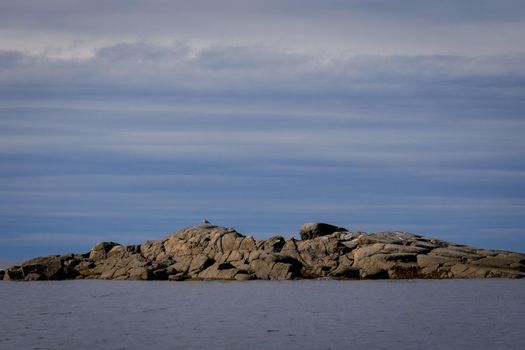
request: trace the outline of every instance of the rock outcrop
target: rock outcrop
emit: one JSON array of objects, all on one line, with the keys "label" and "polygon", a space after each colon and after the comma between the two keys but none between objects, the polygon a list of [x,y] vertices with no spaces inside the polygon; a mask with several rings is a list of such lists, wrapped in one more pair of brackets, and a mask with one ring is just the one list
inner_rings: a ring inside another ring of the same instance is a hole
[{"label": "rock outcrop", "polygon": [[5,270],[0,270],[0,277],[4,280],[112,279],[161,280],[247,280],[254,279],[277,280],[325,278],[336,279],[489,278],[493,277],[510,278],[525,278],[525,255],[504,251],[480,249],[402,232],[384,232],[372,234],[353,232],[328,224],[312,223],[303,225],[300,232],[302,240],[277,236],[264,240],[242,235],[233,229],[206,224],[180,230],[160,240],[151,240],[139,245],[124,246],[113,242],[101,242],[86,254],[71,254],[35,258]]},{"label": "rock outcrop", "polygon": [[327,235],[331,234],[335,232],[344,232],[349,231],[344,228],[338,227],[330,224],[324,223],[306,223],[301,226],[300,231],[300,236],[302,240],[313,239],[313,238]]}]

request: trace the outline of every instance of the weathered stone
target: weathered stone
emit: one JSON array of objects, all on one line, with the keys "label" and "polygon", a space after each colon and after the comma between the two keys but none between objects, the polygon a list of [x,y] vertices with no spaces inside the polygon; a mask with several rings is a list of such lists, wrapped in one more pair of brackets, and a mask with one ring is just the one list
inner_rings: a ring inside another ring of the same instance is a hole
[{"label": "weathered stone", "polygon": [[376,244],[365,245],[367,246],[360,247],[352,252],[354,259],[358,260],[363,258],[366,257],[381,253],[383,251],[384,245],[385,244],[378,243],[374,243]]},{"label": "weathered stone", "polygon": [[251,261],[250,266],[250,270],[253,271],[253,272],[257,279],[261,279],[266,280],[270,279],[270,274],[274,263],[272,262],[268,262],[262,259],[259,259]]},{"label": "weathered stone", "polygon": [[293,238],[286,240],[284,245],[281,250],[284,252],[292,252],[297,251],[297,247],[296,240]]},{"label": "weathered stone", "polygon": [[60,279],[65,277],[62,268],[62,262],[60,256],[50,256],[46,257],[38,257],[27,261],[22,264],[22,268],[24,275],[28,275],[31,273],[39,274],[40,278],[38,279]]},{"label": "weathered stone", "polygon": [[429,268],[436,269],[441,265],[447,262],[449,262],[452,260],[449,258],[429,255],[419,254],[421,255],[417,255],[417,262],[420,267],[424,269]]},{"label": "weathered stone", "polygon": [[[158,244],[158,249],[159,253],[165,252],[168,256],[172,257],[177,256],[186,256],[191,255],[191,248],[188,246],[187,241],[184,240],[175,236],[172,236],[161,244]],[[144,245],[142,245],[141,250],[143,255],[151,261],[150,255],[144,255]],[[152,251],[151,256],[155,258],[155,253]]]},{"label": "weathered stone", "polygon": [[178,272],[182,272],[186,273],[189,269],[191,262],[193,259],[193,257],[189,255],[187,256],[176,257],[176,262],[171,266]]},{"label": "weathered stone", "polygon": [[329,275],[331,277],[349,279],[359,279],[360,277],[360,271],[358,268],[350,266],[340,265],[335,270],[330,272]]},{"label": "weathered stone", "polygon": [[34,281],[45,280],[46,278],[40,274],[32,272],[24,276],[24,280],[29,281]]},{"label": "weathered stone", "polygon": [[91,276],[96,274],[94,270],[95,266],[96,266],[94,262],[92,261],[81,261],[75,268],[79,275],[84,277]]},{"label": "weathered stone", "polygon": [[243,253],[239,251],[232,251],[228,256],[226,260],[227,261],[231,261],[229,262],[235,261],[239,261],[243,259]]},{"label": "weathered stone", "polygon": [[496,256],[496,258],[513,260],[516,263],[525,264],[525,255],[516,253],[508,252],[499,252]]},{"label": "weathered stone", "polygon": [[378,253],[373,255],[367,255],[363,256],[354,254],[355,261],[354,262],[354,266],[359,268],[360,272],[360,277],[364,279],[388,279],[389,277],[388,271],[394,264],[391,262],[387,262],[385,254],[380,254]]},{"label": "weathered stone", "polygon": [[258,250],[255,250],[250,252],[248,259],[250,261],[256,260],[260,258],[262,254],[262,252]]},{"label": "weathered stone", "polygon": [[302,267],[302,263],[293,257],[286,254],[286,253],[281,252],[279,253],[271,253],[264,257],[264,260],[271,262],[276,262],[274,263],[280,262],[290,264],[295,266],[299,268]]},{"label": "weathered stone", "polygon": [[496,255],[498,256],[488,256],[472,262],[472,264],[478,266],[487,267],[504,268],[508,269],[512,266],[511,265],[515,263],[515,259],[508,257],[500,255]]},{"label": "weathered stone", "polygon": [[397,263],[391,267],[388,271],[389,277],[391,279],[411,279],[420,278],[420,271],[417,264],[411,263]]},{"label": "weathered stone", "polygon": [[452,266],[450,270],[453,275],[453,277],[458,278],[483,278],[487,276],[490,271],[489,269],[483,267],[475,266],[464,264],[456,264]]},{"label": "weathered stone", "polygon": [[433,250],[428,254],[452,258],[468,259],[472,259],[481,258],[481,256],[475,253],[472,253],[476,250],[467,250],[461,247],[450,246],[445,248],[437,248]]},{"label": "weathered stone", "polygon": [[100,242],[91,249],[89,256],[89,258],[93,260],[98,261],[102,260],[106,258],[107,254],[114,246],[119,244],[112,242]]},{"label": "weathered stone", "polygon": [[414,246],[429,249],[429,250],[434,249],[438,247],[438,245],[429,241],[423,240],[417,240],[411,243]]},{"label": "weathered stone", "polygon": [[229,233],[222,236],[221,241],[222,252],[230,252],[233,250],[237,237],[238,236],[232,233]]},{"label": "weathered stone", "polygon": [[339,278],[344,278],[355,279],[359,278],[359,269],[353,266],[354,260],[348,255],[343,255],[339,257],[337,269],[330,271],[329,276]]},{"label": "weathered stone", "polygon": [[239,273],[237,273],[234,278],[236,279],[234,280],[243,281],[250,280],[251,278],[250,274],[241,272]]},{"label": "weathered stone", "polygon": [[76,266],[83,260],[77,256],[73,255],[73,257],[67,259],[63,256],[60,257],[60,258],[62,262],[62,270],[64,278],[67,278],[72,279],[77,277],[78,275],[78,271],[77,273]]},{"label": "weathered stone", "polygon": [[189,269],[189,273],[192,274],[197,274],[208,267],[209,266],[213,264],[213,260],[211,260],[208,256],[201,254],[193,258],[190,264]]},{"label": "weathered stone", "polygon": [[121,245],[116,245],[109,250],[107,254],[107,258],[115,257],[120,258],[127,254],[128,253],[127,248]]},{"label": "weathered stone", "polygon": [[116,271],[116,269],[112,268],[105,268],[107,269],[102,270],[100,274],[100,278],[103,279],[112,279]]},{"label": "weathered stone", "polygon": [[335,232],[340,231],[348,231],[344,228],[338,227],[330,224],[322,223],[306,223],[301,226],[300,231],[300,235],[302,240],[306,240],[321,236],[329,235]]},{"label": "weathered stone", "polygon": [[166,255],[163,242],[159,240],[149,240],[140,246],[140,252],[147,260],[152,261],[161,261],[166,259]]},{"label": "weathered stone", "polygon": [[285,239],[281,236],[274,236],[263,242],[261,249],[262,250],[266,252],[278,252],[282,249],[285,244]]},{"label": "weathered stone", "polygon": [[19,266],[14,266],[4,271],[6,272],[4,274],[3,280],[22,280],[24,277],[23,271],[21,267]]},{"label": "weathered stone", "polygon": [[[384,252],[391,252],[394,245],[385,244],[382,250],[378,251],[372,255],[370,250],[363,250],[354,255],[354,266],[359,267],[360,271],[361,277],[369,279],[386,278],[402,279],[411,278],[417,278],[419,275],[419,267],[416,262],[417,256],[415,253],[396,253],[384,254]],[[374,244],[374,248],[380,247],[380,244]]]},{"label": "weathered stone", "polygon": [[274,255],[266,258],[253,261],[250,264],[250,268],[258,279],[268,279],[272,280],[291,279],[299,276],[299,265],[293,258],[282,256]]},{"label": "weathered stone", "polygon": [[239,247],[239,251],[253,251],[257,249],[256,246],[256,244],[254,238],[251,236],[246,236],[241,242]]},{"label": "weathered stone", "polygon": [[389,231],[385,232],[381,232],[373,234],[365,235],[369,238],[373,238],[375,241],[384,243],[393,244],[407,245],[409,243],[414,241],[414,239],[420,239],[420,236],[409,234],[405,232],[395,231]]},{"label": "weathered stone", "polygon": [[383,248],[385,254],[422,254],[428,252],[428,249],[420,247],[407,245],[393,244],[385,244]]},{"label": "weathered stone", "polygon": [[337,261],[326,257],[325,258],[319,259],[312,265],[307,265],[302,269],[303,275],[309,278],[322,278],[332,276],[333,272],[337,269],[338,265],[337,266]]},{"label": "weathered stone", "polygon": [[0,270],[0,280],[3,280],[4,279],[5,271],[6,270]]},{"label": "weathered stone", "polygon": [[[153,271],[154,270],[159,269],[166,268],[171,265],[172,265],[173,261],[170,259],[165,259],[167,260],[160,261],[156,261],[151,263],[150,265]],[[137,257],[140,255],[132,255]],[[145,261],[144,259],[143,261]]]},{"label": "weathered stone", "polygon": [[271,280],[283,280],[292,279],[298,276],[298,272],[295,267],[291,264],[284,263],[280,262],[278,262],[274,264],[272,268],[269,276]]},{"label": "weathered stone", "polygon": [[233,280],[239,271],[231,265],[231,268],[219,268],[220,264],[216,263],[199,273],[198,278],[202,279],[213,280],[219,279],[220,280]]},{"label": "weathered stone", "polygon": [[352,250],[358,247],[360,242],[358,238],[348,241],[344,241],[340,243],[345,246],[348,250]]},{"label": "weathered stone", "polygon": [[96,275],[99,275],[99,278],[106,279],[112,279],[117,278],[121,279],[125,278],[134,279],[153,279],[153,270],[159,269],[159,265],[157,262],[154,267],[150,267],[143,256],[136,254],[131,254],[126,251],[124,257],[118,258],[117,256],[109,257],[102,263],[97,265],[90,270]]},{"label": "weathered stone", "polygon": [[248,263],[245,261],[234,261],[230,262],[230,264],[239,270],[241,270],[248,271],[249,269],[249,263]]},{"label": "weathered stone", "polygon": [[[211,225],[198,225],[178,231],[166,237],[163,241],[166,253],[170,256],[177,256],[197,254],[205,254],[212,257],[212,252],[224,252],[224,249],[231,251],[235,245],[235,242],[238,237],[244,237],[233,229]],[[222,237],[229,236],[224,240],[225,247],[223,247]]]},{"label": "weathered stone", "polygon": [[339,240],[343,242],[346,241],[352,241],[360,237],[361,236],[366,234],[366,233],[358,231],[354,232],[344,231],[340,232],[338,232],[339,236],[338,237]]},{"label": "weathered stone", "polygon": [[216,253],[215,256],[214,260],[218,263],[222,263],[226,262],[231,252],[226,252],[222,253]]},{"label": "weathered stone", "polygon": [[130,245],[126,246],[126,250],[130,253],[135,254],[140,254],[141,252],[141,245],[137,244],[138,245]]},{"label": "weathered stone", "polygon": [[287,239],[281,251],[281,254],[286,255],[291,257],[302,264],[304,264],[304,262],[298,250],[297,243],[297,241],[293,238],[292,238],[288,240]]},{"label": "weathered stone", "polygon": [[139,280],[147,280],[152,279],[152,273],[148,268],[144,267],[135,267],[129,270],[129,277],[130,279]]},{"label": "weathered stone", "polygon": [[319,237],[314,239],[298,241],[297,244],[297,249],[300,255],[301,260],[308,266],[312,266],[317,264],[325,258],[328,254],[326,249],[326,245],[323,237]]}]

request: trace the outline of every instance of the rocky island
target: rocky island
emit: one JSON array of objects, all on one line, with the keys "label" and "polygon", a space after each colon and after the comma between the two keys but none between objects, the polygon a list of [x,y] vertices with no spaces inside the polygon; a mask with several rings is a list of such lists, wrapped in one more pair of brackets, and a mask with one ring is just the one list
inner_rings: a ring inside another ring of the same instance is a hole
[{"label": "rocky island", "polygon": [[138,245],[125,246],[112,242],[100,242],[85,254],[70,254],[39,257],[26,261],[20,266],[14,266],[6,270],[0,270],[0,280],[23,280],[102,279],[169,280],[173,281],[192,280],[249,280],[253,279],[274,280],[305,279],[412,279],[417,278],[434,279],[457,278],[525,278],[525,255],[506,251],[480,249],[404,232],[392,231],[369,234],[362,232],[351,232],[343,228],[323,223],[306,223],[300,229],[301,240],[276,236],[263,240],[257,240],[250,236],[244,236],[233,229],[206,224],[186,228],[173,233],[160,240],[150,240]]}]

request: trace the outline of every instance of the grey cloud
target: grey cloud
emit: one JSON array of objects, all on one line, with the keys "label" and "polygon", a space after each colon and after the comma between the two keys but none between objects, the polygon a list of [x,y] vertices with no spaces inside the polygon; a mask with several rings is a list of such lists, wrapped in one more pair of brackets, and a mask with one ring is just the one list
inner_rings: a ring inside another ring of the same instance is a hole
[{"label": "grey cloud", "polygon": [[[47,0],[43,1],[4,1],[0,13],[0,31],[4,32],[5,47],[22,47],[37,50],[51,50],[81,42],[117,42],[123,40],[186,40],[193,45],[248,45],[253,43],[310,52],[329,51],[336,53],[411,53],[502,53],[519,52],[523,44],[525,9],[523,2],[515,0],[495,1],[453,1],[425,2],[412,0],[396,1],[309,1],[210,1],[134,1],[123,3],[115,1],[79,1]],[[101,44],[92,44],[95,48]]]},{"label": "grey cloud", "polygon": [[26,56],[20,52],[16,51],[8,50],[0,50],[0,70],[5,69],[11,69],[15,68],[15,66],[23,61]]},{"label": "grey cloud", "polygon": [[[48,0],[42,1],[35,0],[19,2],[3,2],[2,7],[2,26],[27,24],[51,26],[66,25],[74,29],[88,24],[94,29],[98,25],[107,26],[111,18],[118,18],[113,24],[118,27],[123,22],[132,29],[133,23],[130,19],[144,19],[135,23],[136,27],[147,26],[157,28],[159,23],[177,26],[177,21],[182,19],[184,25],[193,20],[203,18],[214,18],[218,22],[228,19],[241,19],[248,16],[249,20],[275,15],[275,19],[301,17],[312,18],[356,13],[362,15],[372,15],[382,17],[395,17],[400,19],[415,18],[423,18],[427,21],[454,20],[463,22],[477,20],[517,20],[525,18],[525,7],[520,0],[502,0],[497,2],[489,0],[465,0],[459,1],[449,0],[434,2],[411,0],[393,1],[383,0],[329,0],[321,2],[313,0],[285,0],[278,1],[228,0],[219,2],[211,0],[179,1],[167,1],[163,0],[151,1],[128,1],[125,5],[118,1],[104,1],[100,0],[90,1]],[[149,21],[152,17],[157,21]],[[184,21],[185,16],[188,20]]]},{"label": "grey cloud", "polygon": [[304,65],[312,61],[312,57],[291,53],[274,51],[266,49],[254,47],[245,47],[237,46],[235,47],[213,47],[203,50],[196,58],[194,64],[198,66],[203,66],[213,70],[220,70],[224,69],[233,70],[276,69],[288,68]]},{"label": "grey cloud", "polygon": [[140,42],[136,43],[122,43],[102,48],[97,51],[95,59],[96,61],[100,60],[104,62],[111,62],[119,64],[123,62],[133,62],[138,64],[145,63],[164,64],[174,62],[180,59],[187,59],[190,53],[190,48],[182,44],[170,46],[157,46]]},{"label": "grey cloud", "polygon": [[16,89],[17,84],[22,84],[21,90],[29,83],[33,89],[42,86],[48,93],[50,86],[62,87],[67,91],[83,90],[87,93],[108,93],[108,89],[119,87],[113,93],[135,90],[142,93],[152,92],[169,94],[194,93],[242,94],[294,96],[309,95],[339,96],[388,95],[395,96],[424,94],[428,95],[460,95],[503,94],[510,97],[522,94],[525,86],[525,55],[505,55],[472,57],[445,55],[433,55],[355,56],[344,59],[292,53],[279,50],[257,47],[213,47],[194,52],[184,45],[159,46],[140,42],[119,44],[100,49],[93,58],[83,60],[75,59],[55,59],[24,55],[19,52],[4,52],[0,57],[4,72],[0,80],[1,88],[11,90]]},{"label": "grey cloud", "polygon": [[[381,0],[361,0],[357,1],[351,1],[346,8],[374,14],[385,17],[395,17],[399,18],[423,20],[427,23],[436,21],[441,22],[459,22],[463,23],[477,21],[489,22],[494,21],[519,21],[525,17],[525,7],[520,0],[506,0],[502,1],[482,0],[446,0],[437,2],[412,0],[395,1]],[[344,1],[340,1],[337,5],[345,9]]]}]

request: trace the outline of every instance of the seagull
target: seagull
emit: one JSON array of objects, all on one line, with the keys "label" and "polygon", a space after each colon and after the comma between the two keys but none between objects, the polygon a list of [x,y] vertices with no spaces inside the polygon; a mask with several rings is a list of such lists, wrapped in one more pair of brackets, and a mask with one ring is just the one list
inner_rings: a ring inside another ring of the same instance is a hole
[{"label": "seagull", "polygon": [[210,224],[210,223],[207,219],[203,219],[202,223],[205,224]]}]

